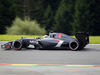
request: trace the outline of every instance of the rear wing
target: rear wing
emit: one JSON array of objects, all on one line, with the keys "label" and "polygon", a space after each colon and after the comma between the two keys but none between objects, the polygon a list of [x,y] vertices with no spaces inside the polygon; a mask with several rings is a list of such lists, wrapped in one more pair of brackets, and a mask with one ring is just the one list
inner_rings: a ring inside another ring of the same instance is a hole
[{"label": "rear wing", "polygon": [[75,36],[79,42],[79,49],[81,49],[86,46],[89,42],[89,32],[78,32],[78,34],[77,32]]}]

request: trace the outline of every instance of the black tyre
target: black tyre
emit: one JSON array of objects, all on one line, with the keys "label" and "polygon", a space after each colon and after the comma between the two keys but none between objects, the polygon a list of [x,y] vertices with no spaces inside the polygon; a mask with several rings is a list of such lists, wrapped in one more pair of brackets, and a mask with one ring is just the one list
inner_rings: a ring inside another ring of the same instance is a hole
[{"label": "black tyre", "polygon": [[20,41],[14,41],[12,45],[13,47],[13,49],[17,50],[21,50],[22,48],[22,42]]}]

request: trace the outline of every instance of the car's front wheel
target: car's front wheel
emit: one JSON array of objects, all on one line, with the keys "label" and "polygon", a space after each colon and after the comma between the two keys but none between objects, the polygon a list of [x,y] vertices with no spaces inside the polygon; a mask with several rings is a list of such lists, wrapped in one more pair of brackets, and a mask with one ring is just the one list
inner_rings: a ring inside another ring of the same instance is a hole
[{"label": "car's front wheel", "polygon": [[21,50],[22,48],[22,42],[17,40],[12,42],[14,43],[12,44],[13,48],[13,49],[17,50]]}]

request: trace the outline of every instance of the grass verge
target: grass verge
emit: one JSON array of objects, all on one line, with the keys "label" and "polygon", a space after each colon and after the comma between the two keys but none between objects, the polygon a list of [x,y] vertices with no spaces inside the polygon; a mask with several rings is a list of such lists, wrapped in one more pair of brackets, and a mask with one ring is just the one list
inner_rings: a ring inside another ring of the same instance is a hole
[{"label": "grass verge", "polygon": [[31,38],[41,37],[43,36],[33,35],[0,35],[0,41],[10,41],[14,40],[19,39],[22,37]]},{"label": "grass verge", "polygon": [[[32,38],[41,37],[43,36],[41,35],[42,36],[38,35],[0,35],[0,41],[10,41],[14,40],[19,39],[22,37]],[[100,36],[90,36],[89,39],[90,39],[90,43],[93,44],[100,44]],[[72,37],[74,37],[73,35]]]},{"label": "grass verge", "polygon": [[90,43],[96,44],[100,44],[100,36],[90,36],[89,39]]}]

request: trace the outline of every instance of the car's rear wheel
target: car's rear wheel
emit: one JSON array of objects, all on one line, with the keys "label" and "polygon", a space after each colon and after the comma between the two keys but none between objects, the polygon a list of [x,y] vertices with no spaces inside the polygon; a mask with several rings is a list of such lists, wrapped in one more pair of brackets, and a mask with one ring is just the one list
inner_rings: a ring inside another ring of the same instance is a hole
[{"label": "car's rear wheel", "polygon": [[69,43],[69,48],[73,51],[77,50],[79,46],[78,42],[77,41],[73,41]]}]

